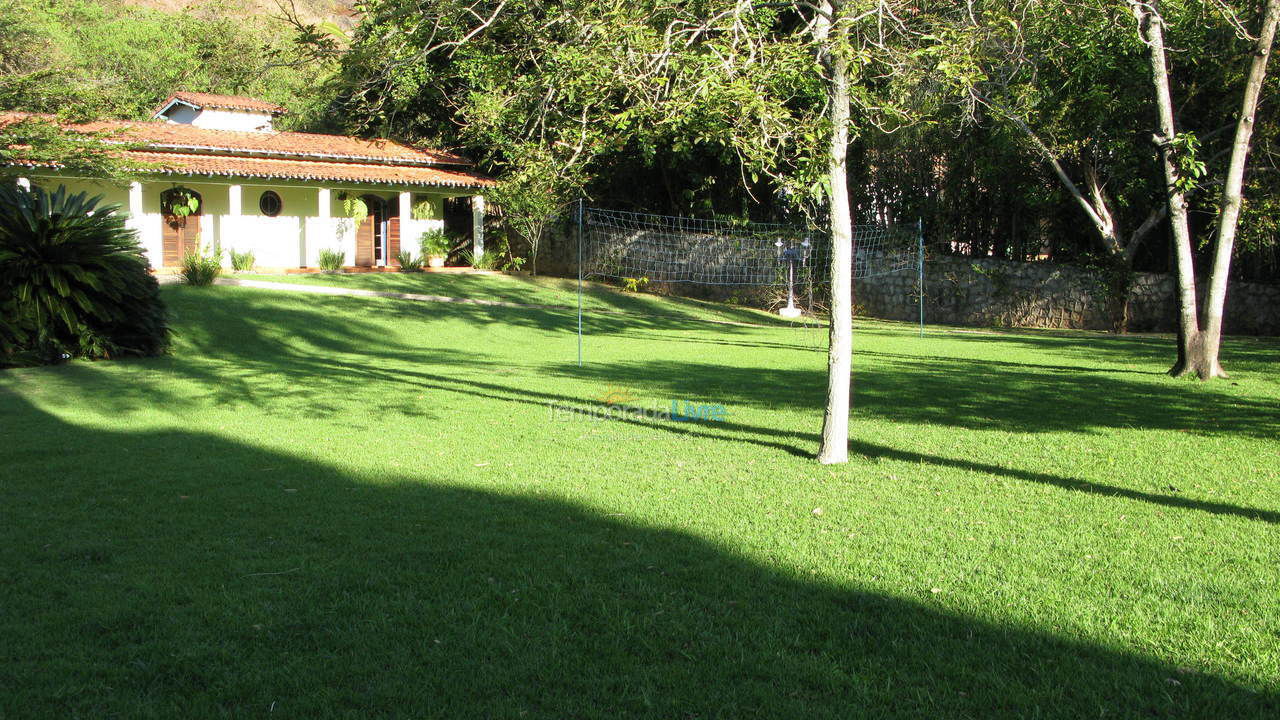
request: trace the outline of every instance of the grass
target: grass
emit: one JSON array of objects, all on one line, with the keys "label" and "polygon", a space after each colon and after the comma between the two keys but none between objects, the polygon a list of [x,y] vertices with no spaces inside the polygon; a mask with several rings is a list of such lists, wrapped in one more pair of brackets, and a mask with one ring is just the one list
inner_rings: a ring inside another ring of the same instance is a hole
[{"label": "grass", "polygon": [[[361,273],[336,275],[310,274],[245,276],[251,279],[307,285],[317,285],[389,292],[428,294],[526,304],[577,308],[577,280],[549,276],[430,273],[418,277],[387,273]],[[643,316],[640,320],[657,316],[663,320],[675,318],[790,326],[793,322],[756,309],[681,297],[660,297],[652,294],[623,292],[603,283],[585,282],[583,286],[583,307],[588,313],[629,314]]]},{"label": "grass", "polygon": [[[1280,415],[1276,341],[1232,339],[1224,352],[1233,381],[1207,384],[1168,379],[1169,340],[1060,333],[978,334],[937,330],[922,340],[906,325],[859,324],[853,462],[833,469],[813,463],[824,388],[823,330],[704,324],[701,315],[747,311],[661,303],[658,316],[588,314],[587,367],[577,368],[569,312],[304,295],[239,288],[165,288],[178,333],[174,355],[149,361],[87,363],[0,372],[0,509],[0,717],[202,717],[275,714],[294,717],[1275,717],[1280,710],[1280,563]],[[609,391],[630,393],[634,407],[667,407],[672,399],[725,405],[725,423],[563,421],[547,404],[593,407]],[[448,278],[488,297],[514,293],[509,278]],[[648,297],[597,297],[605,306],[658,302]],[[416,281],[393,274],[359,282]]]}]

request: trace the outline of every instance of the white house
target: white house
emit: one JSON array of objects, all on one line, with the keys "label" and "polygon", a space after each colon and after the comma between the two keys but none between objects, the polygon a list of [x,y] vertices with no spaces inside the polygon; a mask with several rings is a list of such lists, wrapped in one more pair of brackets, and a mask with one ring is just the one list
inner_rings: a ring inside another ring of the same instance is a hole
[{"label": "white house", "polygon": [[[420,234],[443,226],[443,200],[470,196],[476,253],[483,251],[484,192],[495,182],[472,171],[470,161],[457,155],[383,140],[273,130],[273,120],[287,110],[265,101],[242,97],[178,91],[157,107],[150,122],[106,121],[68,126],[72,129],[105,133],[110,139],[129,144],[125,159],[139,161],[131,183],[69,176],[54,169],[33,167],[20,182],[106,195],[106,201],[124,206],[154,268],[178,266],[186,252],[200,247],[253,252],[259,268],[280,270],[317,267],[320,250],[340,250],[348,267],[371,268],[394,266],[396,253],[403,247],[417,253]],[[346,209],[366,208],[365,217],[348,217]],[[0,116],[0,123],[24,117],[10,112]],[[187,216],[182,209],[194,204],[196,209]]]}]

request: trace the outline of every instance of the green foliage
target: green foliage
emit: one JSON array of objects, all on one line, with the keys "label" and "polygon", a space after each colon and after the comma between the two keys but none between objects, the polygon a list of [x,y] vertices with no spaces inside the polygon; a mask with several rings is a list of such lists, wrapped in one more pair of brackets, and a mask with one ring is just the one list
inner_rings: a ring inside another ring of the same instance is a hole
[{"label": "green foliage", "polygon": [[502,237],[498,237],[484,251],[479,257],[472,250],[463,251],[464,262],[477,269],[503,271],[516,271],[521,269],[528,259],[514,254],[508,241]]},{"label": "green foliage", "polygon": [[180,274],[186,284],[194,286],[210,286],[220,275],[222,270],[221,261],[222,252],[215,250],[206,250],[202,248],[186,253],[182,259]]},{"label": "green foliage", "polygon": [[649,278],[645,277],[638,278],[624,277],[622,280],[623,286],[626,291],[635,293],[643,291],[649,284]]},{"label": "green foliage", "polygon": [[425,231],[420,237],[420,250],[423,255],[429,257],[443,257],[447,256],[452,247],[452,243],[449,237],[443,230],[437,229]]},{"label": "green foliage", "polygon": [[369,213],[369,209],[367,204],[361,197],[345,192],[339,193],[339,198],[342,204],[343,216],[352,220],[358,223],[366,219]]},{"label": "green foliage", "polygon": [[463,259],[465,263],[478,270],[501,270],[504,264],[504,259],[501,253],[492,249],[485,249],[478,257],[473,251],[469,250],[463,252]]},{"label": "green foliage", "polygon": [[325,249],[321,249],[318,254],[318,263],[323,272],[332,273],[341,271],[344,265],[345,255],[341,250]]},{"label": "green foliage", "polygon": [[255,255],[252,251],[238,252],[233,249],[229,252],[233,271],[242,272],[252,271],[255,265],[256,260]]},{"label": "green foliage", "polygon": [[436,204],[438,200],[428,198],[413,202],[411,209],[411,217],[416,220],[427,220],[440,219],[436,210]]},{"label": "green foliage", "polygon": [[[715,174],[730,177],[781,177],[818,166],[811,152],[822,144],[822,82],[809,47],[793,33],[796,25],[771,8],[733,16],[727,2],[693,9],[664,0],[606,6],[586,0],[557,5],[528,0],[500,4],[493,12],[478,13],[458,0],[374,0],[366,5],[366,19],[343,62],[346,103],[353,127],[383,132],[406,132],[443,145],[463,145],[505,180],[495,198],[513,241],[526,245],[535,264],[545,228],[600,170],[605,159],[638,154],[650,159],[671,149],[684,156],[708,150],[723,156],[730,171]],[[712,16],[714,29],[672,39],[671,28],[690,28]],[[763,49],[733,46],[734,37],[764,38],[775,39]],[[607,19],[586,23],[588,16]]]},{"label": "green foliage", "polygon": [[168,325],[156,283],[134,232],[125,226],[124,218],[116,206],[99,206],[100,197],[89,198],[85,193],[69,195],[63,186],[49,193],[39,189],[0,187],[0,365],[56,363],[71,357],[106,358],[131,355],[148,356],[163,353],[168,345]]},{"label": "green foliage", "polygon": [[398,263],[400,272],[411,273],[422,272],[423,268],[423,256],[415,256],[410,250],[401,250],[395,256]]},{"label": "green foliage", "polygon": [[1201,180],[1207,173],[1206,163],[1199,157],[1200,141],[1194,133],[1189,132],[1178,133],[1169,143],[1171,154],[1179,169],[1179,176],[1175,184],[1177,189],[1187,193],[1195,191],[1199,186]]},{"label": "green foliage", "polygon": [[0,108],[71,114],[145,119],[157,103],[177,89],[252,95],[274,101],[292,109],[281,122],[299,126],[324,122],[325,88],[333,69],[330,61],[310,55],[293,43],[289,26],[251,3],[239,0],[194,4],[182,11],[170,12],[120,0],[60,0],[56,2],[0,0],[0,83]]},{"label": "green foliage", "polygon": [[199,210],[201,202],[197,192],[181,186],[176,186],[162,193],[162,209],[164,213],[184,218],[192,215]]},{"label": "green foliage", "polygon": [[0,181],[8,181],[29,171],[23,165],[57,166],[69,175],[108,178],[119,176],[124,169],[118,155],[119,145],[104,145],[102,134],[67,131],[48,119],[37,117],[30,117],[7,123],[0,121]]}]

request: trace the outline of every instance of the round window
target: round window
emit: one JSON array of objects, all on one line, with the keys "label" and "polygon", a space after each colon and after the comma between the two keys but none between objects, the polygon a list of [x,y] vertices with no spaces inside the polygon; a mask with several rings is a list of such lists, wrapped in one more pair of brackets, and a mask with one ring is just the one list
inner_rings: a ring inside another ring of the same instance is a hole
[{"label": "round window", "polygon": [[275,191],[265,191],[261,196],[259,202],[259,208],[262,214],[269,217],[275,217],[282,211],[282,202],[280,197]]}]

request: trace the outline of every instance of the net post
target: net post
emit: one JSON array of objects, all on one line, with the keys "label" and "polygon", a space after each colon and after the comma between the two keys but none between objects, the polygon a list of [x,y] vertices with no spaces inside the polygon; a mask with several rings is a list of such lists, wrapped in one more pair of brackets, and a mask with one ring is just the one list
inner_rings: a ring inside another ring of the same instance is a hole
[{"label": "net post", "polygon": [[923,224],[922,218],[918,218],[917,223],[918,265],[918,294],[919,316],[920,337],[924,338],[925,332],[925,318],[924,299],[925,295],[924,272],[924,247]]},{"label": "net post", "polygon": [[580,198],[577,204],[576,221],[578,278],[577,289],[577,344],[578,366],[583,367],[583,301],[582,297],[583,285],[583,271],[582,262],[584,210],[584,199]]}]

